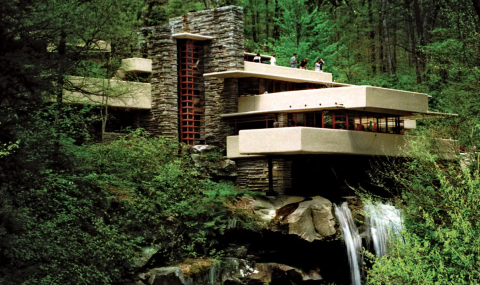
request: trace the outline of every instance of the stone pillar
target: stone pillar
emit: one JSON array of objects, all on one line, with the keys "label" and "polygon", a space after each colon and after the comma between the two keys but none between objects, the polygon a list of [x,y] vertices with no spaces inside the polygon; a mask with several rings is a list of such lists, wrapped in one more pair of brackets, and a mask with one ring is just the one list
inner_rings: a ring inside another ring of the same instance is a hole
[{"label": "stone pillar", "polygon": [[273,164],[273,190],[278,194],[285,194],[292,189],[292,160],[288,158],[273,158],[272,162]]},{"label": "stone pillar", "polygon": [[[254,191],[267,192],[269,191],[268,168],[268,162],[267,158],[254,158],[250,159],[241,159],[237,160],[237,178],[236,182],[238,186]],[[292,177],[291,173],[292,167],[292,160],[288,158],[282,158],[274,157],[272,160],[273,191],[278,194],[285,194],[291,190],[292,186]]]},{"label": "stone pillar", "polygon": [[152,89],[152,105],[151,112],[143,118],[141,125],[148,131],[154,135],[161,135],[171,138],[178,138],[178,96],[177,87],[178,83],[177,78],[177,49],[176,42],[172,37],[171,27],[167,25],[152,28],[149,38],[149,55],[152,60],[152,77],[151,81]]},{"label": "stone pillar", "polygon": [[[244,45],[243,8],[234,6],[227,6],[214,9],[201,11],[185,14],[184,16],[171,19],[170,24],[174,33],[188,33],[199,34],[213,37],[213,39],[204,42],[204,73],[208,73],[235,70],[243,70],[244,66],[243,59]],[[205,78],[205,110],[206,144],[210,144],[225,147],[226,143],[226,136],[234,134],[234,129],[224,120],[220,118],[220,114],[236,112],[238,101],[238,79],[230,79]]]},{"label": "stone pillar", "polygon": [[269,187],[268,174],[268,163],[266,158],[254,158],[250,159],[240,159],[236,161],[237,165],[237,177],[236,184],[242,188],[247,188],[253,191],[267,192]]}]

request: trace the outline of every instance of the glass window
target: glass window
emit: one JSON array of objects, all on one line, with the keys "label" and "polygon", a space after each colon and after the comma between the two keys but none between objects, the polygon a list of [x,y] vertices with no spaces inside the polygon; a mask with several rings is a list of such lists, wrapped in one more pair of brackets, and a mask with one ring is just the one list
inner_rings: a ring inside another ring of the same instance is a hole
[{"label": "glass window", "polygon": [[377,117],[378,130],[376,131],[381,132],[383,133],[387,131],[386,126],[387,126],[386,123],[386,117],[379,117],[378,119]]},{"label": "glass window", "polygon": [[333,124],[332,119],[333,119],[332,112],[330,111],[324,111],[323,114],[323,127],[326,128],[333,128]]},{"label": "glass window", "polygon": [[347,129],[347,120],[346,116],[344,112],[340,112],[336,111],[338,112],[334,112],[334,129]]},{"label": "glass window", "polygon": [[313,113],[308,113],[304,114],[306,115],[306,122],[305,126],[311,127],[315,127],[315,114]]},{"label": "glass window", "polygon": [[387,131],[390,133],[398,133],[398,122],[397,118],[399,117],[387,117]]},{"label": "glass window", "polygon": [[348,129],[350,130],[354,130],[356,129],[355,118],[355,113],[353,112],[349,112],[347,113]]},{"label": "glass window", "polygon": [[305,114],[301,113],[297,113],[299,114],[296,114],[296,126],[305,126]]}]

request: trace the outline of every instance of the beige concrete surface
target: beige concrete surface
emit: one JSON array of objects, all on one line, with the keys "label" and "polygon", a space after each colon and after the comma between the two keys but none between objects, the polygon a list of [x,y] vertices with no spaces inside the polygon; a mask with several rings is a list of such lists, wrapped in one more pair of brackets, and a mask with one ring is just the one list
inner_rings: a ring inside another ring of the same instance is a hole
[{"label": "beige concrete surface", "polygon": [[152,73],[152,61],[151,59],[141,58],[129,58],[125,59],[122,59],[122,63],[120,68],[123,72],[142,73]]},{"label": "beige concrete surface", "polygon": [[408,130],[409,129],[416,129],[416,120],[407,119],[405,120],[404,121],[404,128]]},{"label": "beige concrete surface", "polygon": [[228,136],[227,139],[227,148],[226,146],[227,154],[227,158],[231,159],[234,158],[246,158],[259,157],[263,157],[263,155],[251,155],[247,154],[243,155],[239,153],[239,136]]},{"label": "beige concrete surface", "polygon": [[[261,58],[270,59],[273,57],[269,55],[260,55]],[[256,56],[256,53],[250,53],[246,52],[244,53],[250,56]]]},{"label": "beige concrete surface", "polygon": [[[289,128],[280,128],[249,130],[244,130],[240,131],[238,141],[238,153],[241,155],[249,154],[256,155],[284,155],[307,154],[337,154],[360,155],[389,156],[408,156],[406,148],[409,136],[401,135],[356,131],[301,127],[291,127]],[[445,153],[452,153],[454,141],[448,140],[441,140],[444,144]]]},{"label": "beige concrete surface", "polygon": [[177,33],[172,35],[172,37],[176,39],[189,39],[202,41],[211,40],[213,39],[213,37],[196,34],[188,33]]},{"label": "beige concrete surface", "polygon": [[238,113],[257,111],[279,110],[286,109],[309,109],[316,108],[321,111],[322,106],[333,106],[337,105],[342,106],[346,109],[374,112],[386,113],[394,115],[410,115],[413,113],[428,113],[428,95],[426,94],[396,90],[367,86],[347,86],[349,87],[330,88],[296,91],[283,92],[243,97],[239,97],[238,109]]},{"label": "beige concrete surface", "polygon": [[114,80],[110,80],[110,87],[108,84],[108,80],[104,79],[78,77],[72,76],[68,78],[64,94],[65,102],[75,103],[84,104],[82,103],[97,104],[102,104],[102,99],[105,100],[106,96],[102,96],[102,94],[110,94],[108,101],[108,106],[123,108],[151,109],[151,83],[142,83]]},{"label": "beige concrete surface", "polygon": [[311,70],[294,69],[294,68],[279,66],[274,66],[267,64],[262,64],[251,62],[244,62],[244,72],[254,72],[266,74],[296,78],[306,80],[310,80],[328,82],[332,82],[332,74],[324,72],[318,72]]}]

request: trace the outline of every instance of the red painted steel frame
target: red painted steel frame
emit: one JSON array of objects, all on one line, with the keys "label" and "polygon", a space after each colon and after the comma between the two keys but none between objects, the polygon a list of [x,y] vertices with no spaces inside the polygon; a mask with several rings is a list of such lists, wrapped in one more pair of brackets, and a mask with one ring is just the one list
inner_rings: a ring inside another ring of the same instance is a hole
[{"label": "red painted steel frame", "polygon": [[203,74],[199,71],[200,53],[200,42],[187,39],[178,42],[179,46],[179,82],[180,86],[179,90],[180,94],[179,106],[180,120],[180,138],[181,142],[192,145],[205,143],[205,122],[204,93],[203,91],[204,87]]}]

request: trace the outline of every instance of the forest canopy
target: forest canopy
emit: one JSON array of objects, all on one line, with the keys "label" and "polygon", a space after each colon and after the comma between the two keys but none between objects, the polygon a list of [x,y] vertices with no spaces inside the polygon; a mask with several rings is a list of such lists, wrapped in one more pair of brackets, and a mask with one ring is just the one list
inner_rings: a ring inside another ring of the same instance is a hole
[{"label": "forest canopy", "polygon": [[[92,124],[107,124],[107,116],[94,115],[90,106],[73,106],[63,103],[62,90],[71,86],[68,77],[74,72],[110,79],[118,68],[120,59],[136,53],[137,28],[161,24],[184,13],[227,5],[244,7],[245,51],[277,55],[277,64],[286,66],[293,53],[310,60],[309,70],[317,58],[325,59],[324,71],[333,73],[334,81],[422,92],[430,94],[430,110],[459,115],[443,119],[427,118],[419,121],[413,158],[403,164],[388,165],[397,172],[380,172],[379,184],[387,178],[398,182],[392,190],[406,214],[406,242],[394,245],[395,253],[381,261],[375,260],[366,280],[373,284],[420,284],[425,280],[442,284],[479,282],[478,208],[479,180],[478,156],[474,150],[480,140],[480,0],[121,0],[22,0],[0,2],[0,182],[0,284],[112,284],[130,271],[129,263],[142,246],[156,244],[165,258],[176,259],[191,255],[216,256],[218,238],[225,231],[230,218],[236,217],[247,227],[252,226],[249,220],[225,205],[243,193],[230,184],[212,182],[193,170],[192,162],[178,142],[137,131],[113,143],[100,143],[91,136]],[[468,166],[460,167],[461,159],[446,162],[439,158],[429,143],[431,138],[451,138],[467,148],[471,154]],[[100,40],[111,43],[112,53],[98,53]],[[93,55],[99,60],[94,64],[84,60]]]}]

